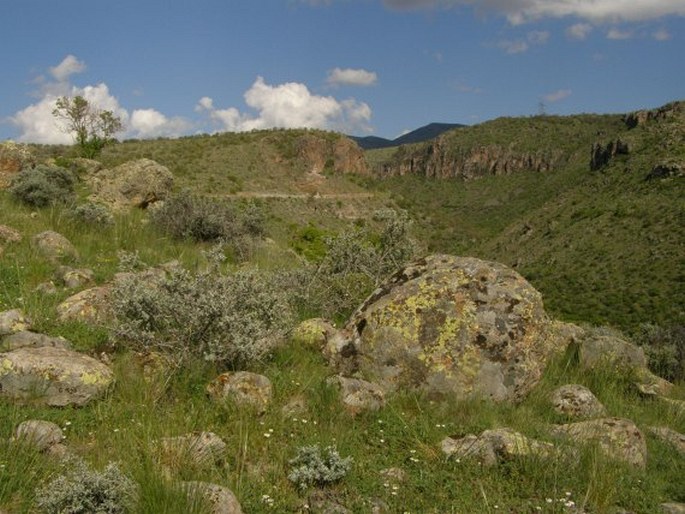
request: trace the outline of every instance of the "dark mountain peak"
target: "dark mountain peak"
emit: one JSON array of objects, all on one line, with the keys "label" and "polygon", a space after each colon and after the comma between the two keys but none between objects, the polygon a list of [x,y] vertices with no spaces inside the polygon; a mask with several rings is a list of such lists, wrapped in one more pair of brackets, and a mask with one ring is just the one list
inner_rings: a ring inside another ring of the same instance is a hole
[{"label": "dark mountain peak", "polygon": [[391,147],[427,141],[436,137],[447,131],[457,128],[466,127],[462,124],[448,123],[440,123],[434,122],[402,135],[392,140],[375,136],[360,137],[352,136],[348,136],[353,140],[364,150],[375,149]]}]

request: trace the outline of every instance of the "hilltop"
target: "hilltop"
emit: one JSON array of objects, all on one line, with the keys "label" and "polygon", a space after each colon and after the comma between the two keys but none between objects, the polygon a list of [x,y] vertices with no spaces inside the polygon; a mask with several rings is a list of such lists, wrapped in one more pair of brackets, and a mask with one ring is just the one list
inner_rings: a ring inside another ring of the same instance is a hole
[{"label": "hilltop", "polygon": [[431,123],[402,135],[392,140],[376,136],[367,136],[363,137],[355,136],[348,136],[359,145],[362,149],[367,150],[394,147],[406,144],[410,144],[424,142],[435,138],[447,131],[452,130],[456,128],[465,127],[465,125],[453,123]]}]

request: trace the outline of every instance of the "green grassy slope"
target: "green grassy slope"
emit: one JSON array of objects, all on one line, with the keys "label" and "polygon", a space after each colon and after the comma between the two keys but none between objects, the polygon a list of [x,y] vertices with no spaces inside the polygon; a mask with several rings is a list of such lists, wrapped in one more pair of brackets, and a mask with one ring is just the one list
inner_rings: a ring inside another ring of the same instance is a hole
[{"label": "green grassy slope", "polygon": [[[685,161],[685,117],[680,112],[664,119],[653,120],[630,130],[617,115],[501,119],[448,133],[441,141],[446,153],[459,153],[478,145],[492,144],[522,151],[555,152],[562,156],[554,170],[545,173],[525,172],[470,181],[427,179],[419,176],[391,178],[373,182],[370,187],[391,191],[400,205],[410,210],[419,221],[430,250],[475,255],[514,266],[542,291],[549,311],[565,319],[612,325],[631,330],[641,323],[682,324],[685,320],[685,184],[682,178],[645,180],[654,165],[667,160]],[[590,150],[594,142],[605,143],[620,138],[631,146],[630,154],[618,156],[600,171],[589,170]],[[373,152],[368,158],[375,166],[399,157],[386,150]],[[421,145],[402,150],[404,155],[424,151]]]}]

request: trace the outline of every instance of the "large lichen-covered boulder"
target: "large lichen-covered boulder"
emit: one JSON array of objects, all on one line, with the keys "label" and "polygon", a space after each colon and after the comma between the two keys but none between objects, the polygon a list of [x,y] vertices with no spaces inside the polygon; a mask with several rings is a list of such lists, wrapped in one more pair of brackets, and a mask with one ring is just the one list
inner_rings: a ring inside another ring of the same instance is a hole
[{"label": "large lichen-covered boulder", "polygon": [[41,404],[60,407],[70,405],[81,406],[105,394],[114,381],[114,375],[110,368],[97,360],[83,354],[63,348],[46,346],[44,347],[26,347],[0,354],[0,396],[21,401],[34,401]]},{"label": "large lichen-covered boulder", "polygon": [[44,256],[52,261],[73,260],[77,260],[79,256],[78,252],[69,240],[63,235],[53,231],[45,231],[35,235],[32,239],[33,246]]},{"label": "large lichen-covered boulder", "polygon": [[411,264],[371,295],[352,317],[345,328],[347,335],[346,344],[336,345],[337,353],[331,360],[347,374],[354,372],[390,391],[402,388],[459,397],[484,396],[499,400],[521,400],[539,380],[550,356],[559,350],[560,341],[544,310],[541,295],[522,277],[506,266],[473,258],[442,255],[434,255]]},{"label": "large lichen-covered boulder", "polygon": [[111,290],[110,286],[97,286],[79,292],[69,297],[57,306],[57,313],[60,321],[80,321],[92,324],[100,324],[111,318],[111,311],[109,301]]},{"label": "large lichen-covered boulder", "polygon": [[152,203],[163,200],[168,197],[171,192],[173,184],[173,175],[166,167],[150,159],[140,159],[122,164],[112,169],[104,169],[90,176],[87,180],[93,191],[92,200],[110,205],[116,209],[122,209],[133,206],[134,207],[145,208]]},{"label": "large lichen-covered boulder", "polygon": [[30,329],[31,325],[31,321],[26,316],[20,309],[12,309],[10,310],[0,312],[0,337],[12,334]]}]

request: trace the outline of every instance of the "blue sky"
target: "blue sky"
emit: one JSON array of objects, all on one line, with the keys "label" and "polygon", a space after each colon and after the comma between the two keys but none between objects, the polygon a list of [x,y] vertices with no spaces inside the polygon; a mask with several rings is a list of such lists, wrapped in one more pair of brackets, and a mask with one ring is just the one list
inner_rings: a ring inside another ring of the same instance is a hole
[{"label": "blue sky", "polygon": [[81,94],[100,108],[112,110],[124,120],[127,130],[119,136],[141,138],[266,128],[310,126],[360,135],[375,135],[391,138],[433,121],[472,124],[498,117],[537,114],[542,103],[547,113],[624,112],[685,98],[685,0],[98,0],[0,0],[0,42],[4,50],[0,78],[0,138],[45,143],[69,142],[69,135],[60,129],[51,113],[57,96]]}]

